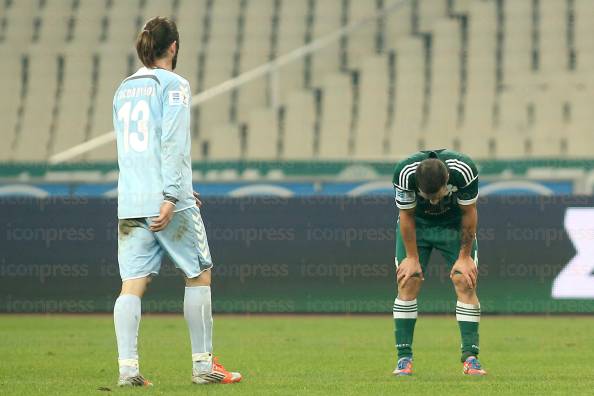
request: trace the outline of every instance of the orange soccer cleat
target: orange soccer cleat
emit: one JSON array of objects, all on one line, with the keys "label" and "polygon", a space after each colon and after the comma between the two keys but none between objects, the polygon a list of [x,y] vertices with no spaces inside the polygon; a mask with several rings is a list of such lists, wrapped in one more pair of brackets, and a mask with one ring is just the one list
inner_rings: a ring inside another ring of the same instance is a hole
[{"label": "orange soccer cleat", "polygon": [[413,374],[413,362],[412,358],[408,357],[403,357],[398,360],[397,367],[393,372],[394,375],[399,376],[409,376]]},{"label": "orange soccer cleat", "polygon": [[213,358],[212,367],[211,371],[204,372],[200,372],[194,371],[192,379],[192,382],[196,384],[227,384],[240,382],[242,378],[241,374],[237,372],[229,372],[218,362],[218,358]]},{"label": "orange soccer cleat", "polygon": [[466,375],[479,376],[483,376],[487,374],[487,372],[483,369],[482,368],[480,363],[478,359],[474,356],[471,356],[467,358],[463,364],[463,373]]}]

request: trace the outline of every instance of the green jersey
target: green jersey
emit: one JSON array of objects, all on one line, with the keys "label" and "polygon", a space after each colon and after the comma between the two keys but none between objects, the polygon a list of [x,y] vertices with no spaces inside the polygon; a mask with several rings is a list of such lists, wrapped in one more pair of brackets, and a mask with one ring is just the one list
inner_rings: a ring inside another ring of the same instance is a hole
[{"label": "green jersey", "polygon": [[[478,197],[478,171],[473,161],[467,156],[456,151],[443,149],[444,150],[426,151],[418,152],[399,162],[395,168],[393,180],[396,204],[399,209],[410,209],[415,208],[415,217],[418,223],[425,225],[458,225],[461,218],[461,211],[459,205],[469,205],[475,203]],[[427,200],[420,196],[416,181],[416,170],[420,162],[429,158],[438,158],[446,164],[449,172],[447,187],[449,194],[442,199],[437,205],[433,205]]]}]

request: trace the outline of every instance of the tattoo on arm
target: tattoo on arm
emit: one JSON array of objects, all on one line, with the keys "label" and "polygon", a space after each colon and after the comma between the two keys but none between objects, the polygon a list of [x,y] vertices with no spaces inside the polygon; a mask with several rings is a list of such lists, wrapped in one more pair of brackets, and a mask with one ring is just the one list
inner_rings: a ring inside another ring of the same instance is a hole
[{"label": "tattoo on arm", "polygon": [[469,207],[464,210],[462,218],[460,234],[460,255],[470,255],[471,253],[473,243],[476,236],[477,222],[477,215],[476,208],[474,205],[473,207]]},{"label": "tattoo on arm", "polygon": [[470,249],[475,238],[475,233],[473,229],[471,228],[463,228],[461,231],[461,246],[460,250],[463,251],[470,251]]}]

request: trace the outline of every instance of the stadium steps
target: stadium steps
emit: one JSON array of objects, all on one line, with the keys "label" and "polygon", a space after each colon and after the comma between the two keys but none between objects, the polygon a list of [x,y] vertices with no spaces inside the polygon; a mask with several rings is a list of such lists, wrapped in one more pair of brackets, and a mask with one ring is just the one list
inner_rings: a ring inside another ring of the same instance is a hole
[{"label": "stadium steps", "polygon": [[[475,137],[480,132],[483,136],[492,137],[493,121],[493,114],[497,89],[497,11],[494,2],[473,2],[468,9],[468,38],[467,79],[463,121],[458,140],[463,141]],[[488,139],[479,139],[477,148],[483,156],[488,152]]]},{"label": "stadium steps", "polygon": [[354,158],[361,159],[375,159],[383,157],[387,152],[387,145],[386,126],[388,111],[389,79],[388,68],[388,56],[377,55],[365,58],[361,68],[360,89],[360,104],[358,114],[357,124],[355,129],[354,144]]},{"label": "stadium steps", "polygon": [[[268,0],[255,1],[248,2],[245,12],[245,23],[243,43],[241,50],[241,62],[237,72],[242,73],[252,69],[271,59],[272,49],[272,33],[274,13],[279,11],[278,1]],[[271,90],[270,81],[265,78],[259,78],[241,87],[236,94],[236,122],[245,123],[251,118],[250,111],[255,108],[259,108],[271,104]]]},{"label": "stadium steps", "polygon": [[48,148],[52,116],[58,88],[58,55],[42,47],[31,46],[27,54],[28,64],[26,75],[26,96],[24,102],[24,110],[13,153],[15,161],[25,161],[46,160],[48,156]]},{"label": "stadium steps", "polygon": [[[102,47],[98,52],[97,63],[97,79],[94,84],[93,89],[91,109],[88,122],[89,126],[87,134],[87,139],[98,137],[113,129],[112,115],[113,95],[115,91],[123,79],[133,71],[134,67],[133,61],[136,55],[129,50],[122,47],[118,48],[110,47]],[[110,143],[88,153],[86,158],[91,161],[95,160],[104,161],[117,159],[117,154],[115,148],[115,143]]]},{"label": "stadium steps", "polygon": [[421,134],[423,119],[423,113],[425,89],[425,44],[422,38],[412,36],[400,41],[395,48],[395,82],[396,86],[394,120],[389,133],[390,155],[394,157],[409,152],[414,152],[420,148]]},{"label": "stadium steps", "polygon": [[53,143],[50,149],[51,154],[60,152],[69,148],[74,144],[79,144],[84,142],[86,138],[86,128],[90,106],[90,102],[92,87],[92,79],[93,65],[92,58],[86,54],[75,53],[69,54],[65,58],[65,76],[59,111],[56,122],[56,126],[52,140]]},{"label": "stadium steps", "polygon": [[10,94],[4,95],[0,95],[0,118],[2,121],[3,136],[4,144],[0,145],[0,158],[10,158],[12,150],[12,146],[16,138],[16,130],[19,117],[19,111],[23,98],[25,85],[23,69],[23,59],[19,56],[15,56],[14,51],[3,45],[0,48],[0,70],[13,77],[3,80],[3,89]]},{"label": "stadium steps", "polygon": [[323,82],[322,89],[323,94],[322,99],[322,109],[320,134],[318,140],[318,148],[317,157],[327,159],[340,159],[350,157],[351,127],[351,123],[353,99],[353,80],[351,74],[341,73],[337,73],[326,76]]},{"label": "stadium steps", "polygon": [[[278,108],[272,110],[273,83],[268,77],[259,79],[193,109],[193,158],[249,159],[379,159],[399,157],[416,149],[440,146],[455,147],[481,157],[515,158],[519,157],[584,156],[592,122],[589,105],[593,95],[594,36],[594,2],[587,0],[410,0],[402,9],[314,54],[281,69],[278,74]],[[120,81],[139,66],[132,43],[145,20],[157,14],[176,17],[182,37],[178,72],[190,81],[195,94],[359,19],[372,15],[379,7],[392,5],[390,0],[225,0],[135,0],[125,1],[97,0],[0,1],[0,54],[18,53],[17,57],[0,59],[2,68],[19,77],[6,82],[15,95],[2,101],[1,112],[10,143],[0,149],[0,159],[39,160],[112,129],[111,106],[113,91]],[[116,160],[113,144],[87,154],[87,160]]]},{"label": "stadium steps", "polygon": [[310,90],[301,90],[292,92],[285,102],[283,122],[284,121],[282,141],[282,158],[289,160],[306,160],[314,157],[314,135],[311,131],[315,131],[316,125],[316,95],[314,91]]},{"label": "stadium steps", "polygon": [[278,122],[278,110],[271,108],[262,108],[251,111],[247,125],[245,140],[245,151],[244,158],[247,160],[273,160],[278,159],[279,149]]}]

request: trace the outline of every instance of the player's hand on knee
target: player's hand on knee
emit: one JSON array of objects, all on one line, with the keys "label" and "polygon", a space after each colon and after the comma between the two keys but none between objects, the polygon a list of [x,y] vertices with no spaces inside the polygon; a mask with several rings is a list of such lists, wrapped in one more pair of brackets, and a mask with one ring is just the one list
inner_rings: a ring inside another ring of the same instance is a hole
[{"label": "player's hand on knee", "polygon": [[171,220],[174,214],[175,205],[168,201],[164,201],[161,205],[160,209],[160,213],[158,217],[153,219],[150,226],[150,231],[157,232],[165,229]]},{"label": "player's hand on knee", "polygon": [[424,280],[422,269],[419,259],[414,257],[406,257],[399,265],[396,272],[397,276],[397,283],[401,288],[405,287],[409,279],[413,277],[418,277],[422,280]]},{"label": "player's hand on knee", "polygon": [[464,256],[457,259],[450,273],[450,277],[453,281],[455,276],[461,276],[464,280],[466,284],[469,289],[475,289],[477,284],[478,270],[476,265],[473,259],[469,256]]}]

